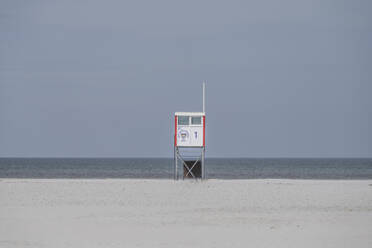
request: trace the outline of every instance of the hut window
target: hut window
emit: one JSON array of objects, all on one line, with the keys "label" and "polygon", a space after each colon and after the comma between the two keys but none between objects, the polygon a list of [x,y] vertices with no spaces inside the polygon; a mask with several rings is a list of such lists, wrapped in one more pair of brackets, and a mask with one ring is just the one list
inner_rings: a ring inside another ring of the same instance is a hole
[{"label": "hut window", "polygon": [[199,116],[195,117],[192,117],[191,120],[191,124],[194,125],[201,125],[201,117]]},{"label": "hut window", "polygon": [[189,125],[189,116],[178,116],[178,125]]}]

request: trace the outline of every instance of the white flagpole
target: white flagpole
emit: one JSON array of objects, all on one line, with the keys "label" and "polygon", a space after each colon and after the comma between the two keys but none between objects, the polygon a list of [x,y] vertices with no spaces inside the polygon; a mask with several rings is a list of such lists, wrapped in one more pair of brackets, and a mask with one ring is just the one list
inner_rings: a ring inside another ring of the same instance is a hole
[{"label": "white flagpole", "polygon": [[203,113],[205,113],[205,81],[203,81]]}]

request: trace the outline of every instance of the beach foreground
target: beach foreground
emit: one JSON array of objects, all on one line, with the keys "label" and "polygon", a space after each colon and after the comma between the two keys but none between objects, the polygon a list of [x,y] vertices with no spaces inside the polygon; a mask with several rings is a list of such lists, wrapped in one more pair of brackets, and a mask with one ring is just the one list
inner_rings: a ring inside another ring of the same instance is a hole
[{"label": "beach foreground", "polygon": [[372,180],[357,181],[287,180],[209,180],[205,182],[161,180],[103,179],[0,179],[0,247],[372,247]]}]

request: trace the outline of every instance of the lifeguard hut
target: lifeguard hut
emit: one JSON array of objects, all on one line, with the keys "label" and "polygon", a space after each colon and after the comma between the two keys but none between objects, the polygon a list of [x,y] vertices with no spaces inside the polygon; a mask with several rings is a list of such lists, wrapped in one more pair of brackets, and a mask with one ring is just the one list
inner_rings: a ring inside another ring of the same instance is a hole
[{"label": "lifeguard hut", "polygon": [[205,160],[205,146],[206,142],[205,137],[205,129],[206,125],[205,116],[205,84],[203,81],[203,112],[176,112],[175,115],[174,154],[174,177],[175,181],[179,178],[178,163],[180,160],[182,167],[182,178],[196,178],[206,179]]}]

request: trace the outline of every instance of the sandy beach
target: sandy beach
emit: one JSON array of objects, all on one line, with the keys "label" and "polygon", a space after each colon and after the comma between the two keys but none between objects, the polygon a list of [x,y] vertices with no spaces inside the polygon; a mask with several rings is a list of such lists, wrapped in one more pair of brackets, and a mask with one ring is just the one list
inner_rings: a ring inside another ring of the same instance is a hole
[{"label": "sandy beach", "polygon": [[0,247],[372,247],[372,181],[281,180],[209,180],[204,182],[163,180],[97,179],[0,179]]}]

